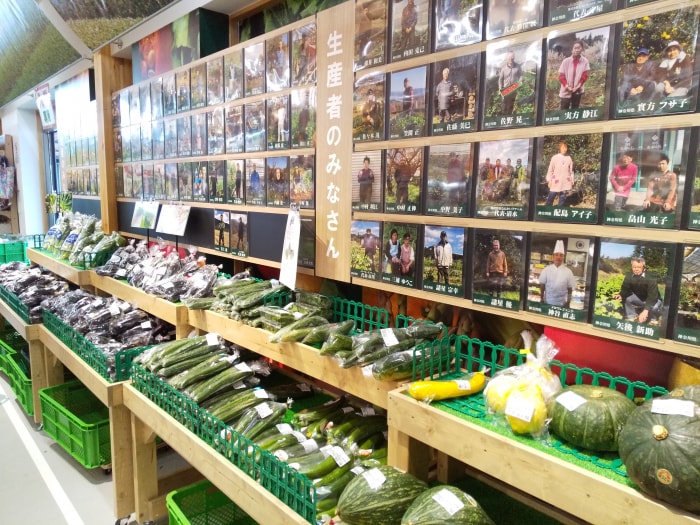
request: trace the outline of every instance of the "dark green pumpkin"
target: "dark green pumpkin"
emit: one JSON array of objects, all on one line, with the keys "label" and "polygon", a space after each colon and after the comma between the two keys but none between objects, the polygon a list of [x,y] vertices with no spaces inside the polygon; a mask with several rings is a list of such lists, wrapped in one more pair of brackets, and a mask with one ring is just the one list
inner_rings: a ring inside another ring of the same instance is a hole
[{"label": "dark green pumpkin", "polygon": [[647,401],[630,415],[619,437],[619,452],[630,479],[636,483],[643,491],[651,496],[692,512],[700,512],[700,407],[697,401],[700,385],[676,390],[663,398],[677,398],[695,401],[695,413],[694,417],[651,413],[652,400]]},{"label": "dark green pumpkin", "polygon": [[[559,392],[551,401],[548,409],[551,420],[549,427],[550,432],[566,442],[585,449],[596,451],[616,451],[618,447],[618,439],[619,433],[631,412],[636,408],[634,402],[618,391],[606,387],[587,385],[571,385]],[[556,400],[568,392],[573,392],[587,401],[571,411]]]},{"label": "dark green pumpkin", "polygon": [[420,494],[407,510],[401,521],[401,525],[494,525],[494,523],[474,498],[456,487],[446,485],[434,487]]}]

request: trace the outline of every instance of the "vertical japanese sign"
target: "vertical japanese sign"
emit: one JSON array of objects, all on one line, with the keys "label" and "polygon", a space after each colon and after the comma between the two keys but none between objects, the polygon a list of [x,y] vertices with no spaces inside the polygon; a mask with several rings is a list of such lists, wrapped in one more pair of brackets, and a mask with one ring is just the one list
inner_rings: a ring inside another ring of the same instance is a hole
[{"label": "vertical japanese sign", "polygon": [[353,59],[354,39],[354,2],[345,2],[337,6],[320,12],[317,18],[319,51],[317,55],[318,85],[317,138],[316,161],[317,165],[316,230],[316,258],[315,271],[317,276],[348,282],[350,278],[350,237],[352,193],[351,188]]}]

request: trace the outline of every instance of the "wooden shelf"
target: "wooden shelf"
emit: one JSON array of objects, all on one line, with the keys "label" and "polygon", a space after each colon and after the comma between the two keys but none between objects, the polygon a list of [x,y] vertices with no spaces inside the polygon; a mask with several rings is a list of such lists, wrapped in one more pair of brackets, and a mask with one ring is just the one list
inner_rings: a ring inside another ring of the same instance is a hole
[{"label": "wooden shelf", "polygon": [[136,496],[136,518],[139,523],[154,520],[166,516],[164,506],[154,504],[153,501],[161,499],[157,469],[151,459],[155,456],[153,439],[139,439],[145,434],[149,434],[143,427],[150,429],[150,434],[157,434],[205,477],[215,485],[253,519],[259,523],[292,524],[308,524],[308,522],[230,462],[223,456],[187,429],[130,385],[124,385],[124,401],[127,408],[131,411],[136,439],[134,446],[134,457],[137,465],[135,483],[138,488]]},{"label": "wooden shelf", "polygon": [[204,310],[190,310],[189,319],[192,326],[203,331],[216,333],[228,341],[236,343],[276,362],[319,380],[379,407],[387,408],[389,392],[397,387],[398,383],[394,381],[379,381],[370,376],[365,376],[360,366],[347,369],[341,368],[333,358],[320,355],[318,350],[300,343],[283,343],[277,344],[268,342],[269,332],[243,324],[216,313]]},{"label": "wooden shelf", "polygon": [[427,472],[424,458],[428,457],[429,448],[434,448],[529,495],[552,505],[589,523],[613,525],[617,524],[646,523],[700,524],[700,517],[651,499],[636,490],[491,431],[471,422],[410,398],[403,387],[389,393],[389,426],[388,463],[425,479]]},{"label": "wooden shelf", "polygon": [[33,263],[43,267],[55,274],[72,283],[82,287],[91,285],[91,271],[87,270],[82,270],[72,266],[58,259],[44,251],[33,248],[27,249],[27,257]]}]

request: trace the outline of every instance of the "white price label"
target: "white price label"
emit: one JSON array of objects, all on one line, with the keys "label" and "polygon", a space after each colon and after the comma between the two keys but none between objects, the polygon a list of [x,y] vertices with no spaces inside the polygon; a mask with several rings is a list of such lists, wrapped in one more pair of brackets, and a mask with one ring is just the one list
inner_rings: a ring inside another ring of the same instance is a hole
[{"label": "white price label", "polygon": [[165,275],[166,271],[166,267],[164,266],[159,266],[155,271],[155,275],[160,277],[161,276]]},{"label": "white price label", "polygon": [[170,281],[166,281],[162,283],[162,287],[167,290],[168,290],[174,287],[174,284]]},{"label": "white price label", "polygon": [[375,490],[379,488],[385,483],[386,479],[385,475],[377,468],[373,468],[362,473],[363,477],[367,483],[370,489]]},{"label": "white price label", "polygon": [[471,385],[469,380],[455,380],[455,384],[456,384],[458,390],[463,391],[470,391],[471,389]]},{"label": "white price label", "polygon": [[120,310],[123,312],[125,312],[131,309],[131,305],[127,302],[120,302],[119,305]]},{"label": "white price label", "polygon": [[388,347],[397,345],[399,342],[394,333],[392,328],[383,328],[380,331],[384,344]]},{"label": "white price label", "polygon": [[316,440],[314,439],[308,439],[305,441],[301,442],[302,446],[303,447],[305,452],[309,453],[318,450],[318,444]]},{"label": "white price label", "polygon": [[219,339],[218,334],[214,333],[208,333],[206,336],[206,342],[208,346],[212,346],[220,344],[219,343]]},{"label": "white price label", "polygon": [[124,277],[127,275],[127,271],[125,268],[121,268],[117,270],[118,271],[114,274],[118,277]]},{"label": "white price label", "polygon": [[116,264],[120,262],[121,262],[121,258],[118,255],[114,254],[113,254],[108,262]]},{"label": "white price label", "polygon": [[262,403],[260,404],[255,406],[255,408],[260,418],[264,419],[265,418],[269,417],[273,412],[273,411],[270,406],[266,403]]},{"label": "white price label", "polygon": [[253,391],[255,397],[259,399],[267,399],[270,397],[269,396],[265,389],[261,388],[258,388]]},{"label": "white price label", "polygon": [[285,435],[293,433],[294,431],[290,424],[286,423],[281,423],[276,425],[277,430],[282,434]]},{"label": "white price label", "polygon": [[376,413],[373,407],[369,406],[366,406],[361,408],[361,412],[362,416],[371,416],[376,415]]},{"label": "white price label", "polygon": [[363,376],[368,377],[372,377],[373,364],[364,365],[361,369]]},{"label": "white price label", "polygon": [[102,305],[102,299],[99,298],[92,301],[91,306],[94,307],[98,307]]},{"label": "white price label", "polygon": [[560,404],[570,412],[574,411],[582,405],[586,403],[586,399],[582,396],[572,391],[568,391],[561,394],[556,398],[556,402]]},{"label": "white price label", "polygon": [[525,422],[530,422],[534,413],[535,407],[534,403],[531,401],[518,396],[514,396],[510,395],[506,404],[505,414]]},{"label": "white price label", "polygon": [[111,315],[114,316],[120,315],[121,311],[117,305],[115,304],[113,304],[109,306],[108,310]]},{"label": "white price label", "polygon": [[244,362],[242,362],[237,364],[236,363],[235,368],[238,370],[242,372],[250,372],[252,371],[248,364]]},{"label": "white price label", "polygon": [[356,476],[361,474],[363,473],[365,469],[362,466],[358,465],[356,466],[354,466],[351,470]]},{"label": "white price label", "polygon": [[134,269],[134,273],[139,273],[143,272],[145,275],[150,276],[153,272],[153,267],[149,266],[143,266],[137,265]]},{"label": "white price label", "polygon": [[350,462],[350,458],[343,449],[342,447],[338,446],[333,446],[330,451],[330,455],[335,461],[338,467],[341,467]]},{"label": "white price label", "polygon": [[680,415],[688,417],[693,417],[695,414],[695,410],[696,406],[694,401],[681,399],[655,399],[652,401],[651,412],[653,413],[671,415]]},{"label": "white price label", "polygon": [[348,414],[354,412],[354,408],[351,406],[347,406],[349,407],[343,407],[342,410],[343,414]]},{"label": "white price label", "polygon": [[324,458],[328,457],[330,455],[333,445],[325,445],[319,449],[322,454],[323,454]]},{"label": "white price label", "polygon": [[298,443],[303,443],[308,440],[307,439],[306,436],[302,433],[298,431],[294,431],[293,430],[292,435],[297,439]]},{"label": "white price label", "polygon": [[446,489],[442,489],[433,495],[433,500],[443,507],[443,508],[451,517],[464,507],[464,503],[453,493]]},{"label": "white price label", "polygon": [[150,320],[146,320],[148,321],[145,321],[140,325],[142,329],[148,329],[152,328],[152,326]]}]

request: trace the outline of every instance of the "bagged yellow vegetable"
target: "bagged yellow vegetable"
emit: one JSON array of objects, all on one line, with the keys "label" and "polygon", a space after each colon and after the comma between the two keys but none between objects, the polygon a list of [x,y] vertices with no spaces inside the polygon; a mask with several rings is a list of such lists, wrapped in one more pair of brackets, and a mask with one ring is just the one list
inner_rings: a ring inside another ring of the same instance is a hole
[{"label": "bagged yellow vegetable", "polygon": [[460,379],[442,380],[424,380],[412,382],[409,386],[409,395],[415,399],[429,403],[436,401],[453,398],[462,397],[483,391],[486,382],[485,371],[479,371],[467,375]]}]

